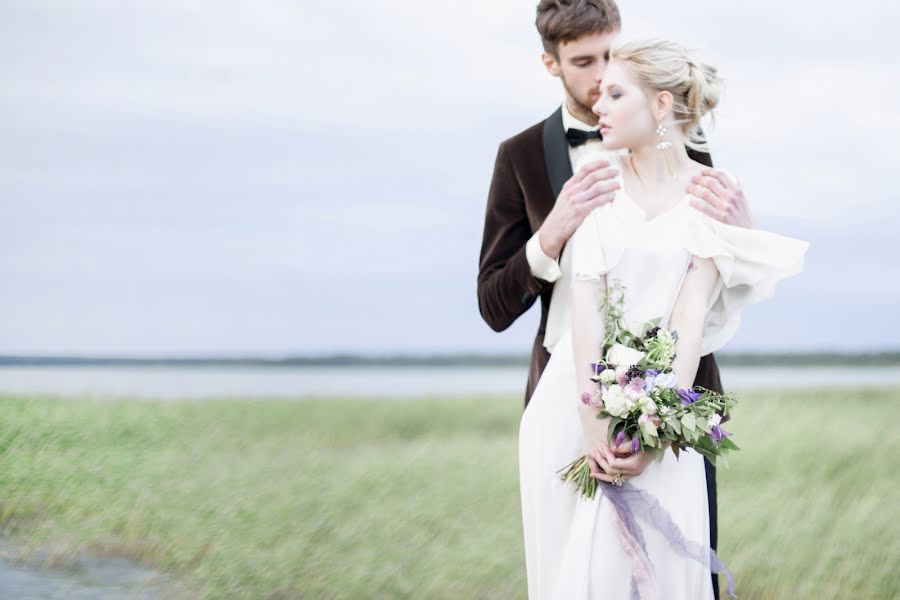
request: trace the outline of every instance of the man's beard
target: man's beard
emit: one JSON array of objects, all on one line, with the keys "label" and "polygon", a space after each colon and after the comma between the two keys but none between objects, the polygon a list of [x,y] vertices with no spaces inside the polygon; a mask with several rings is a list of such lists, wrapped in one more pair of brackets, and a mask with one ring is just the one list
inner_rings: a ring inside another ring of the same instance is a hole
[{"label": "man's beard", "polygon": [[[593,114],[592,109],[593,103],[587,104],[569,86],[564,76],[561,75],[561,80],[568,95],[574,103],[577,110],[582,113],[579,115],[572,115],[582,119],[589,117],[588,123],[597,119]],[[590,95],[585,99],[590,102]]]}]

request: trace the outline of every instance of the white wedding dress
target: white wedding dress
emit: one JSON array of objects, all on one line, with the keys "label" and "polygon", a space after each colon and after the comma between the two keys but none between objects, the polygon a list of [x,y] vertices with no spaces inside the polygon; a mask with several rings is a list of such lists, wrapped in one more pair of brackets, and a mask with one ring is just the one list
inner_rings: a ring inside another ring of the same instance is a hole
[{"label": "white wedding dress", "polygon": [[[652,219],[628,196],[621,181],[615,200],[593,211],[577,230],[560,260],[563,274],[553,293],[569,293],[573,278],[594,278],[605,274],[608,281],[619,280],[625,287],[625,321],[630,329],[659,316],[666,326],[692,255],[713,258],[720,275],[705,324],[701,356],[720,349],[736,332],[742,307],[772,296],[777,281],[801,271],[808,243],[767,232],[722,224],[689,205],[689,197]],[[578,399],[570,324],[555,323],[560,331],[547,331],[546,338],[557,340],[549,361],[521,419],[519,435],[520,480],[528,591],[530,600],[623,600],[629,598],[632,563],[623,546],[614,523],[615,510],[599,489],[593,500],[587,500],[562,483],[558,471],[583,454],[582,432],[577,411]],[[688,539],[709,545],[708,504],[703,456],[688,449],[677,458],[668,450],[662,462],[654,461],[638,476],[628,478],[628,482],[654,495]],[[697,600],[713,598],[710,569],[675,552],[662,534],[638,519],[654,569],[657,600]]]}]

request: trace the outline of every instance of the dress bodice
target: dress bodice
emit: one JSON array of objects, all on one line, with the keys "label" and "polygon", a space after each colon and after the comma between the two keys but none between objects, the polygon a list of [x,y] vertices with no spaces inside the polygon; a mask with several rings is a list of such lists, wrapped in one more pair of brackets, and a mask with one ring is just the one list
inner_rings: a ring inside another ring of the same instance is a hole
[{"label": "dress bodice", "polygon": [[[585,218],[570,240],[571,282],[580,279],[598,279],[604,275],[609,283],[617,279],[624,289],[625,324],[634,331],[647,320],[662,318],[662,324],[667,324],[692,257],[712,258],[719,273],[718,282],[709,300],[701,347],[701,356],[719,349],[736,334],[743,306],[763,300],[773,295],[776,282],[802,271],[808,242],[761,230],[743,228],[718,222],[692,206],[688,195],[658,215],[648,219],[645,211],[629,197],[620,180],[620,187],[613,201],[595,209]],[[571,327],[571,323],[548,321],[548,338],[558,334],[549,328]]]}]

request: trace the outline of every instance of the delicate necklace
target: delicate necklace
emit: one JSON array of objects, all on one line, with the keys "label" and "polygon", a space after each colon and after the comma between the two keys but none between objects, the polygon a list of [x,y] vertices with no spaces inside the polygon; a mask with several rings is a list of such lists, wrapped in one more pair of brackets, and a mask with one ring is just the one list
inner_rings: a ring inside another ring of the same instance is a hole
[{"label": "delicate necklace", "polygon": [[[634,164],[633,157],[633,153],[629,152],[628,157],[630,166],[635,174],[642,185],[642,187],[646,187],[636,168]],[[673,179],[677,179],[678,175],[672,167],[669,161],[667,156],[664,156],[664,160],[666,164],[667,170],[672,178]]]},{"label": "delicate necklace", "polygon": [[633,154],[631,153],[630,152],[628,156],[630,165],[634,173],[637,177],[641,183],[642,187],[646,187],[636,168],[633,161]]}]

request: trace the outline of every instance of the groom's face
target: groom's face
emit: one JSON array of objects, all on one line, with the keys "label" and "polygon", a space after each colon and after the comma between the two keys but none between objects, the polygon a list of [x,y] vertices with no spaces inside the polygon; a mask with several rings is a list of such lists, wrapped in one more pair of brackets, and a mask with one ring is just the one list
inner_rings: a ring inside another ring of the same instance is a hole
[{"label": "groom's face", "polygon": [[571,107],[581,114],[575,116],[584,119],[593,119],[597,118],[591,113],[591,108],[599,98],[599,87],[604,77],[609,58],[610,47],[619,31],[586,34],[572,41],[560,43],[557,47],[557,56],[546,52],[541,55],[546,68],[551,74],[561,79]]}]

